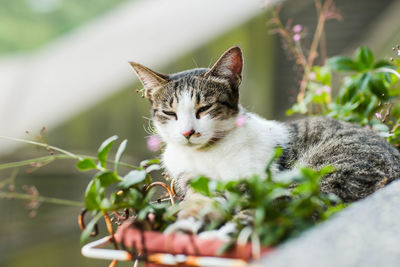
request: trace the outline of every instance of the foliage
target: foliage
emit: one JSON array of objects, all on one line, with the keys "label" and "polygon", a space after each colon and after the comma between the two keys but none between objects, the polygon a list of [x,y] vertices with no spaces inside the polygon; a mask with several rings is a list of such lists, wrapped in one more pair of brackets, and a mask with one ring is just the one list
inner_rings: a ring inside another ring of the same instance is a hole
[{"label": "foliage", "polygon": [[[354,54],[353,58],[342,56],[338,56],[328,59],[326,66],[313,66],[312,78],[307,85],[307,90],[303,101],[294,105],[287,113],[289,115],[296,113],[312,115],[323,115],[350,122],[357,123],[366,127],[372,128],[382,133],[383,136],[387,137],[389,142],[398,147],[400,143],[400,90],[397,83],[399,77],[398,70],[398,60],[393,63],[383,60],[374,61],[374,56],[370,49],[362,45]],[[337,95],[332,102],[331,89],[331,79],[333,71],[343,74],[341,77],[341,86]]]},{"label": "foliage", "polygon": [[[377,130],[395,146],[400,148],[400,91],[398,84],[400,60],[389,59],[391,60],[376,59],[371,50],[365,46],[358,47],[352,58],[345,56],[338,56],[326,59],[326,42],[322,33],[325,22],[329,19],[342,19],[336,9],[333,0],[322,1],[316,0],[315,5],[318,15],[318,23],[310,47],[306,47],[304,42],[306,30],[299,24],[291,26],[292,19],[284,26],[279,17],[280,6],[274,11],[270,24],[276,27],[271,31],[280,35],[285,48],[294,59],[298,66],[302,71],[302,76],[297,97],[297,102],[287,112],[287,116],[295,113],[311,115],[323,115],[341,120],[361,124],[359,125]],[[333,88],[332,77],[333,72],[338,72],[336,81],[342,85],[333,98],[333,93],[337,91]],[[392,49],[400,57],[400,45]],[[319,62],[315,59],[319,56]]]},{"label": "foliage", "polygon": [[[273,174],[272,167],[275,160],[281,154],[282,150],[277,148],[276,154],[267,164],[265,177],[259,177],[255,176],[235,181],[212,181],[205,177],[199,177],[190,182],[194,190],[215,199],[225,196],[225,201],[215,201],[214,206],[209,208],[215,209],[223,215],[219,221],[212,222],[206,226],[206,230],[216,229],[226,222],[233,221],[236,225],[237,231],[234,235],[232,240],[236,240],[243,231],[251,233],[252,239],[260,240],[262,245],[275,245],[289,238],[297,235],[304,230],[325,219],[335,212],[341,209],[343,205],[332,206],[339,203],[338,199],[332,195],[321,194],[318,184],[321,177],[334,170],[329,167],[316,171],[306,168],[302,168],[276,175]],[[103,142],[100,146],[96,157],[82,156],[44,143],[10,138],[14,140],[39,146],[52,151],[50,156],[0,165],[0,169],[17,168],[30,165],[37,162],[47,162],[57,159],[63,159],[68,158],[77,160],[76,167],[82,172],[95,171],[93,177],[87,186],[83,203],[40,196],[38,190],[31,190],[33,194],[23,194],[1,190],[7,184],[12,184],[17,174],[14,170],[13,176],[0,183],[0,198],[16,198],[29,200],[38,207],[41,202],[47,202],[55,204],[82,206],[87,210],[92,212],[92,218],[87,225],[81,236],[81,242],[86,242],[99,220],[103,217],[108,221],[109,215],[130,212],[129,215],[135,219],[135,224],[144,230],[162,231],[169,225],[176,221],[176,217],[181,205],[170,205],[171,194],[169,200],[160,198],[156,201],[151,201],[154,193],[151,173],[160,169],[158,159],[145,160],[137,167],[119,161],[127,144],[126,140],[122,141],[118,148],[114,161],[109,159],[109,153],[117,140],[117,136],[112,136]],[[255,218],[249,221],[239,216],[233,216],[241,210]],[[122,166],[132,169],[124,175],[120,175],[117,169]]]},{"label": "foliage", "polygon": [[[211,227],[219,225],[228,221],[234,221],[238,230],[235,235],[235,241],[242,231],[249,231],[249,235],[260,240],[261,244],[267,246],[275,245],[287,239],[295,236],[317,223],[326,219],[336,211],[340,210],[343,206],[335,195],[325,195],[320,192],[319,182],[322,176],[334,171],[330,166],[317,171],[307,168],[302,168],[273,175],[271,171],[271,163],[267,168],[265,177],[254,176],[249,178],[235,181],[212,181],[205,177],[199,177],[191,182],[192,188],[196,191],[211,197],[217,197],[225,196],[225,201],[215,201],[214,206],[224,215],[219,223],[214,222]],[[252,216],[249,223],[248,217],[234,216],[243,212]],[[275,158],[279,156],[281,150],[277,150]]]},{"label": "foliage", "polygon": [[[114,163],[114,169],[109,169],[107,162],[109,152],[116,140],[118,136],[112,136],[103,142],[99,148],[98,152],[97,163],[92,158],[85,158],[77,162],[77,168],[82,171],[86,171],[92,169],[97,171],[87,187],[85,193],[85,208],[93,213],[93,218],[86,228],[81,237],[81,242],[86,242],[95,225],[96,221],[100,219],[102,215],[111,212],[117,212],[129,209],[133,211],[132,216],[136,217],[137,221],[144,224],[148,229],[162,231],[167,225],[176,219],[168,212],[169,204],[150,201],[154,191],[149,186],[152,182],[151,172],[161,169],[160,168],[158,159],[147,160],[142,162],[139,167],[136,167],[125,175],[121,177],[118,173],[118,169],[119,161],[127,144],[127,140],[122,141],[117,151]],[[151,222],[147,220],[149,214],[153,214],[154,218]]]},{"label": "foliage", "polygon": [[[217,199],[223,196],[225,201],[214,201],[214,206],[209,208],[217,210],[223,215],[218,221],[214,221],[206,226],[206,230],[216,229],[229,221],[234,221],[238,230],[235,234],[233,241],[237,239],[241,231],[245,229],[258,238],[262,245],[275,245],[298,234],[316,223],[323,221],[335,212],[341,209],[344,205],[336,205],[341,201],[333,195],[325,195],[320,192],[319,183],[320,178],[334,170],[329,166],[317,171],[307,168],[295,169],[291,171],[273,175],[272,168],[275,159],[279,157],[283,150],[277,149],[276,154],[267,165],[265,177],[254,176],[233,181],[212,181],[206,177],[199,177],[191,181],[190,185],[196,191],[209,197]],[[150,173],[159,169],[159,161],[155,159],[142,162],[139,166],[121,178],[114,170],[108,169],[106,163],[108,152],[115,141],[117,137],[112,137],[103,142],[99,149],[97,164],[90,158],[83,159],[77,163],[78,168],[83,171],[90,169],[97,169],[96,173],[88,185],[85,194],[85,208],[93,212],[93,218],[81,236],[82,243],[86,241],[93,229],[97,220],[101,218],[100,214],[121,211],[125,209],[134,210],[135,222],[152,230],[161,231],[176,220],[176,214],[180,208],[176,205],[164,204],[150,201],[153,192],[148,189],[152,181]],[[244,211],[254,217],[250,221],[233,215]],[[127,144],[124,140],[118,149]],[[107,197],[106,190],[110,191]],[[117,159],[121,155],[117,153]]]}]

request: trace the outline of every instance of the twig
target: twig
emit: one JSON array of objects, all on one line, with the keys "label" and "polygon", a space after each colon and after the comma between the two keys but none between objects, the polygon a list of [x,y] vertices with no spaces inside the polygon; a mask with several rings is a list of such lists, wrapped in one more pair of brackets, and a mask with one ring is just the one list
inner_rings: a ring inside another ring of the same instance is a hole
[{"label": "twig", "polygon": [[[84,220],[84,217],[87,211],[88,211],[85,207],[81,212],[79,216],[78,217],[78,224],[82,231],[83,231],[87,228],[86,227]],[[93,237],[98,235],[99,231],[98,225],[97,222],[94,226],[94,231],[89,235]]]},{"label": "twig", "polygon": [[[110,241],[113,243],[115,251],[116,250],[118,250],[118,245],[116,241],[114,236],[114,232],[111,221],[107,213],[103,213],[104,217],[106,223],[107,229],[110,235]],[[109,267],[114,267],[116,265],[117,261],[118,260],[113,260],[109,265]]]},{"label": "twig", "polygon": [[50,162],[57,159],[70,159],[72,158],[68,155],[60,154],[58,155],[54,155],[41,157],[25,160],[21,161],[13,162],[8,163],[0,164],[0,170],[11,168],[14,168],[21,167],[29,165],[33,163]]},{"label": "twig", "polygon": [[[0,164],[0,170],[8,168],[20,167],[28,165],[32,163],[41,162],[45,162],[49,160],[60,159],[75,159],[80,161],[85,158],[89,158],[94,160],[98,159],[93,156],[82,155],[73,153],[57,147],[51,146],[45,143],[16,138],[4,136],[0,136],[0,138],[13,141],[29,144],[51,149],[59,152],[63,154],[59,155],[53,155],[42,157],[32,159],[18,162],[7,163],[5,164]],[[120,166],[129,168],[133,169],[137,169],[138,167],[127,163],[119,162],[117,164]],[[115,161],[107,160],[106,162],[111,164],[115,164]]]},{"label": "twig", "polygon": [[[325,65],[325,63],[327,56],[327,51],[326,40],[325,31],[323,31],[322,34],[320,41],[320,51],[321,65]],[[318,14],[318,16],[320,16],[322,7],[321,2],[320,0],[315,0],[315,6],[317,10]]]},{"label": "twig", "polygon": [[320,40],[323,33],[326,20],[327,19],[326,14],[329,10],[333,4],[333,0],[327,0],[323,5],[320,12],[318,19],[317,28],[316,28],[310,50],[304,70],[303,76],[300,85],[300,89],[297,98],[298,103],[302,102],[304,98],[309,76],[310,71],[313,65],[314,61],[317,56],[317,51]]},{"label": "twig", "polygon": [[0,136],[0,138],[8,140],[20,142],[40,146],[45,148],[49,148],[55,151],[57,151],[63,154],[67,155],[71,158],[82,160],[83,158],[78,155],[75,154],[57,147],[51,146],[47,144],[29,140],[22,139],[11,137],[4,136]]},{"label": "twig", "polygon": [[394,74],[397,78],[400,78],[400,73],[397,72],[397,71],[390,68],[384,67],[380,68],[379,68],[374,71],[377,72],[386,72]]},{"label": "twig", "polygon": [[150,190],[152,187],[157,186],[161,186],[165,189],[166,189],[169,195],[172,206],[173,205],[175,204],[174,195],[173,195],[171,190],[165,183],[161,182],[154,182],[150,184],[146,189],[146,191]]},{"label": "twig", "polygon": [[286,29],[283,25],[279,17],[278,11],[274,9],[272,9],[273,21],[277,26],[278,27],[278,31],[285,40],[287,42],[288,46],[292,53],[297,59],[298,62],[304,69],[306,65],[306,59],[301,50],[299,51],[296,47],[294,42],[290,35],[288,33]]},{"label": "twig", "polygon": [[0,198],[20,199],[23,200],[30,200],[34,199],[39,201],[42,202],[54,204],[65,205],[70,206],[83,207],[84,205],[83,203],[75,201],[61,199],[48,197],[38,196],[36,196],[32,197],[32,195],[20,193],[12,192],[0,192]]}]

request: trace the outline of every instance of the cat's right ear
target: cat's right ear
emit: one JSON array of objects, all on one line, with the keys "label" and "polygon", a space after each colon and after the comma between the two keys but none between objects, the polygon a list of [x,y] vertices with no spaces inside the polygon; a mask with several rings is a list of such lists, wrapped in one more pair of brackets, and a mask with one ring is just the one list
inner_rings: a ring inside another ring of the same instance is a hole
[{"label": "cat's right ear", "polygon": [[241,74],[242,70],[243,62],[242,52],[239,46],[234,46],[225,51],[211,69],[207,71],[204,75],[205,77],[209,76],[213,76],[225,79],[229,81],[234,87],[238,87],[241,81]]},{"label": "cat's right ear", "polygon": [[145,91],[144,95],[147,99],[151,99],[153,94],[156,89],[164,85],[168,82],[168,76],[163,74],[158,73],[138,63],[134,62],[129,62],[135,71],[144,87]]}]

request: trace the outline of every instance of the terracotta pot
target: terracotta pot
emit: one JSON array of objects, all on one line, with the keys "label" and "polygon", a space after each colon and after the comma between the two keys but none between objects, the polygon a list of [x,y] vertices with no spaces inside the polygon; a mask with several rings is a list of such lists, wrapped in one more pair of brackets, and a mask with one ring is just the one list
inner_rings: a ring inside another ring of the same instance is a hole
[{"label": "terracotta pot", "polygon": [[[129,220],[119,227],[115,235],[116,241],[126,248],[129,252],[135,250],[140,254],[153,255],[159,253],[177,255],[194,256],[187,260],[196,260],[197,257],[216,257],[236,259],[240,259],[246,262],[252,260],[252,249],[251,244],[241,245],[234,245],[227,251],[222,254],[219,253],[226,243],[217,239],[203,239],[195,235],[183,234],[178,233],[174,234],[166,235],[162,233],[153,231],[143,231],[134,227]],[[271,248],[263,248],[262,253],[268,252]],[[148,265],[151,266],[165,266],[163,265]],[[194,264],[190,266],[196,266],[196,262]],[[188,266],[186,265],[178,265],[181,266]]]}]

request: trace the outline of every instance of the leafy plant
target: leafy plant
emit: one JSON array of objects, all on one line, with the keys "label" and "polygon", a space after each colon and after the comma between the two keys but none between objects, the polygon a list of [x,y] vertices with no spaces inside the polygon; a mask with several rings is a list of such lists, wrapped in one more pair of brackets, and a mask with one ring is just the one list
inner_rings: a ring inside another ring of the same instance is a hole
[{"label": "leafy plant", "polygon": [[[334,170],[329,167],[316,171],[306,168],[295,170],[274,176],[271,170],[275,159],[282,153],[278,148],[275,155],[267,164],[265,177],[254,176],[236,181],[212,181],[204,176],[190,181],[194,190],[212,198],[226,196],[226,201],[219,202],[215,201],[213,208],[220,211],[223,215],[220,221],[213,222],[206,226],[206,230],[215,229],[227,222],[232,221],[237,225],[237,231],[232,240],[236,240],[242,234],[248,232],[252,237],[252,241],[259,240],[261,245],[275,245],[298,234],[302,231],[327,218],[337,210],[341,209],[343,205],[332,206],[339,202],[334,196],[321,194],[318,184],[321,177]],[[174,194],[166,184],[152,181],[151,173],[160,169],[158,159],[144,160],[138,167],[119,162],[127,144],[126,140],[122,141],[118,148],[114,161],[109,159],[109,154],[118,137],[114,136],[104,141],[98,149],[97,157],[80,156],[65,150],[39,142],[10,138],[14,140],[43,147],[53,152],[50,156],[12,163],[1,164],[0,169],[13,168],[30,165],[34,162],[46,162],[57,159],[72,158],[77,160],[76,166],[79,170],[86,172],[91,170],[95,172],[92,179],[87,186],[83,204],[73,201],[42,197],[37,191],[34,195],[0,191],[0,197],[11,197],[30,200],[36,203],[45,202],[67,205],[82,206],[92,213],[92,218],[86,226],[81,236],[81,242],[86,242],[95,228],[98,221],[104,217],[111,235],[113,231],[110,217],[115,216],[119,221],[121,212],[125,214],[123,221],[130,217],[135,219],[135,224],[143,230],[163,231],[166,227],[176,221],[176,215],[179,210],[179,205],[172,205]],[[152,201],[154,185],[161,185],[166,188],[169,193],[169,198]],[[233,215],[240,211],[244,211],[254,219],[249,220]],[[126,175],[120,175],[118,171],[120,165],[131,169]],[[0,189],[7,183],[12,183],[16,175],[2,182]]]},{"label": "leafy plant", "polygon": [[[134,212],[130,215],[136,218],[139,223],[146,223],[145,228],[153,230],[162,231],[167,225],[176,219],[167,212],[170,205],[166,203],[151,202],[150,200],[154,192],[151,188],[152,181],[151,172],[159,170],[160,168],[158,159],[147,160],[142,162],[139,167],[135,168],[122,177],[118,173],[119,162],[127,144],[127,140],[122,141],[119,147],[114,160],[113,169],[109,169],[107,162],[109,152],[116,140],[118,136],[112,136],[103,142],[98,150],[97,163],[92,158],[84,158],[77,163],[77,167],[82,171],[92,170],[98,170],[88,185],[85,192],[85,208],[92,212],[92,219],[83,232],[81,238],[81,242],[84,243],[92,232],[97,221],[104,215],[107,221],[107,213],[123,211],[128,209]],[[148,221],[148,214],[154,217],[151,221]]]},{"label": "leafy plant", "polygon": [[[233,240],[237,240],[241,233],[246,232],[252,240],[257,239],[261,245],[268,246],[279,244],[287,239],[295,236],[317,223],[326,219],[336,211],[344,207],[336,196],[321,194],[319,184],[321,177],[333,171],[332,167],[325,167],[318,171],[307,168],[302,168],[273,175],[271,169],[273,162],[280,154],[282,150],[278,149],[274,157],[267,166],[265,177],[254,176],[236,181],[222,181],[210,180],[204,176],[191,181],[191,187],[196,191],[207,196],[217,198],[225,195],[225,201],[215,201],[214,206],[223,216],[220,222],[212,224],[209,228],[216,227],[229,221],[235,221],[237,231]],[[237,212],[247,214],[247,216],[236,216]]]},{"label": "leafy plant", "polygon": [[[111,225],[110,216],[116,216],[119,220],[121,212],[135,218],[143,229],[162,231],[170,223],[176,220],[174,216],[176,209],[171,209],[171,205],[165,201],[151,201],[155,194],[154,185],[161,185],[167,187],[164,183],[152,182],[152,173],[160,169],[159,159],[143,160],[138,167],[124,163],[120,161],[127,144],[127,140],[121,141],[114,160],[109,160],[109,153],[116,141],[118,136],[112,136],[103,142],[98,150],[97,157],[78,155],[60,148],[52,146],[42,142],[5,137],[0,137],[6,139],[42,147],[50,151],[50,155],[17,162],[0,164],[0,170],[7,169],[14,169],[13,175],[6,179],[0,180],[0,198],[11,198],[29,200],[32,208],[37,209],[42,202],[64,205],[83,207],[92,213],[92,218],[83,231],[81,237],[81,243],[86,242],[98,222],[103,216],[107,223]],[[59,159],[73,159],[77,160],[76,167],[81,171],[86,172],[92,170],[96,171],[92,179],[87,186],[83,203],[67,200],[41,196],[34,187],[26,187],[26,193],[17,193],[14,184],[18,168],[28,166],[42,167],[51,162]],[[122,176],[118,170],[122,166],[131,170]],[[170,190],[168,201],[175,201]],[[112,232],[112,227],[108,229]]]},{"label": "leafy plant", "polygon": [[[322,32],[327,19],[342,19],[337,11],[332,0],[322,2],[317,0],[315,4],[318,15],[318,22],[310,47],[305,47],[302,41],[305,37],[302,25],[291,26],[291,20],[284,26],[279,17],[280,6],[272,11],[273,17],[269,23],[276,26],[271,32],[280,34],[282,40],[287,51],[296,59],[296,63],[302,71],[302,78],[300,84],[296,103],[285,114],[290,115],[295,113],[311,115],[323,115],[341,120],[360,124],[362,126],[375,129],[387,138],[389,142],[400,149],[400,90],[397,82],[400,77],[399,70],[400,60],[389,59],[391,60],[376,59],[371,50],[365,46],[358,47],[352,58],[345,56],[338,56],[326,59],[326,44]],[[332,85],[332,72],[338,72],[338,80],[341,85],[337,91]],[[392,48],[400,56],[400,46]],[[319,57],[319,62],[315,59]]]},{"label": "leafy plant", "polygon": [[[309,82],[307,86],[307,90],[303,101],[294,105],[287,113],[290,115],[294,113],[299,113],[313,115],[323,115],[346,121],[360,124],[362,126],[372,128],[380,132],[383,136],[387,137],[389,142],[398,147],[400,140],[400,89],[396,88],[398,79],[400,75],[398,72],[399,68],[396,65],[384,60],[374,61],[374,57],[371,51],[366,47],[362,45],[354,54],[353,58],[341,56],[330,58],[325,66],[313,66],[313,78]],[[332,71],[343,73],[342,80],[342,84],[336,97],[331,102],[331,76]]]}]

